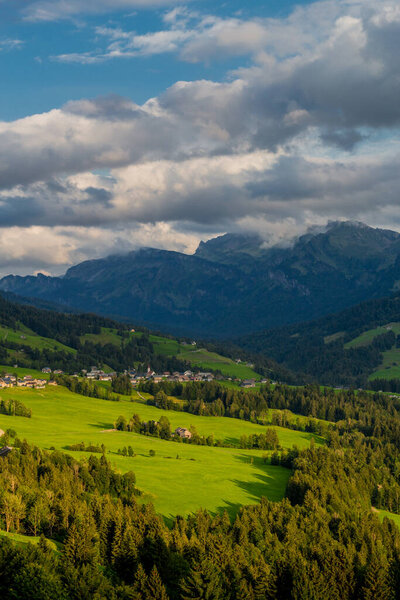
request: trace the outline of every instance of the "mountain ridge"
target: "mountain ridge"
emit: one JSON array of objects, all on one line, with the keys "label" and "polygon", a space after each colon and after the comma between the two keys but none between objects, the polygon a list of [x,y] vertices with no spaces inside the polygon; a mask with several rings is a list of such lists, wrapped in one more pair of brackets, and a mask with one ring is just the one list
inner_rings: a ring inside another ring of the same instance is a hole
[{"label": "mountain ridge", "polygon": [[151,248],[142,248],[126,254],[85,261],[69,268],[61,278],[42,275],[25,277],[9,275],[0,280],[0,290],[52,302],[65,307],[128,319],[162,330],[205,337],[228,338],[281,325],[313,319],[340,310],[364,300],[386,296],[400,289],[400,234],[389,230],[376,229],[360,223],[338,222],[329,224],[323,231],[310,232],[300,237],[289,247],[276,246],[266,247],[258,234],[227,234],[201,243],[193,255]]}]

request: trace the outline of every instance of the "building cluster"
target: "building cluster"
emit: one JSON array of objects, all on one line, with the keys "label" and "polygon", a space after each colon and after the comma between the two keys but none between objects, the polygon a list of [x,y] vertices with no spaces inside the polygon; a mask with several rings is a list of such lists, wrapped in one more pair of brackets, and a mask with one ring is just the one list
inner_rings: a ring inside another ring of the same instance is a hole
[{"label": "building cluster", "polygon": [[238,358],[237,358],[233,361],[237,364],[242,364],[248,366],[250,368],[254,368],[255,365],[253,363],[246,361],[242,361],[242,359]]},{"label": "building cluster", "polygon": [[[161,381],[180,382],[200,381],[201,382],[214,380],[214,375],[209,372],[201,372],[195,373],[189,370],[182,372],[170,372],[156,373],[149,365],[146,372],[139,372],[134,369],[126,370],[125,374],[129,376],[132,385],[135,387],[138,383],[146,381],[152,381],[155,383],[160,383]],[[83,370],[82,372],[83,376],[89,379],[100,381],[110,381],[117,374],[113,372],[106,373],[98,367],[92,366],[89,371]]]},{"label": "building cluster", "polygon": [[152,370],[150,365],[145,373],[136,372],[134,369],[127,372],[130,378],[132,385],[135,386],[139,383],[145,381],[152,381],[155,383],[160,383],[161,381],[180,382],[185,383],[195,381],[202,382],[214,380],[214,375],[209,372],[201,372],[195,373],[189,370],[182,372],[170,372],[168,371],[158,374]]},{"label": "building cluster", "polygon": [[247,380],[243,380],[240,385],[243,388],[254,388],[255,386],[256,380],[254,379],[245,379]]},{"label": "building cluster", "polygon": [[61,375],[65,373],[60,369],[57,369],[53,371],[52,370],[50,367],[45,367],[40,371],[45,374],[49,374],[53,373],[55,375]]},{"label": "building cluster", "polygon": [[29,375],[19,378],[13,374],[6,374],[5,376],[0,378],[0,388],[4,388],[19,387],[28,388],[43,389],[46,385],[48,383],[46,379],[38,378]]},{"label": "building cluster", "polygon": [[101,369],[95,366],[92,366],[90,370],[90,371],[83,370],[82,373],[87,379],[89,379],[101,381],[111,381],[112,377],[114,377],[117,373],[113,372],[106,373]]}]

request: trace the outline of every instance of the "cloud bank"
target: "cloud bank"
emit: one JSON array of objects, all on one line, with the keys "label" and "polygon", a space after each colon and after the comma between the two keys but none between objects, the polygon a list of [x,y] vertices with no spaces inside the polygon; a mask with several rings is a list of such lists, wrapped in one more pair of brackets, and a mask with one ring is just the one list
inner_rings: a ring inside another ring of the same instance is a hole
[{"label": "cloud bank", "polygon": [[[198,14],[182,8],[164,14],[165,30],[142,35],[106,27],[96,33],[107,42],[104,51],[59,57],[63,61],[91,62],[144,54],[173,52],[181,60],[195,62],[242,56],[251,57],[250,64],[227,74],[225,81],[180,81],[142,105],[116,96],[70,102],[61,108],[0,125],[0,226],[11,232],[26,228],[26,243],[12,257],[14,242],[7,241],[7,259],[0,246],[4,264],[31,266],[35,258],[46,270],[116,249],[148,245],[191,251],[201,237],[232,230],[257,230],[272,242],[300,232],[313,223],[322,223],[331,218],[353,218],[380,225],[400,228],[398,213],[400,182],[398,131],[400,123],[400,9],[397,2],[344,1],[330,0],[295,9],[288,18],[256,20],[224,19]],[[60,253],[53,249],[46,258],[34,252],[35,240],[46,232],[50,240],[59,240]],[[79,2],[66,4],[77,11]]]}]

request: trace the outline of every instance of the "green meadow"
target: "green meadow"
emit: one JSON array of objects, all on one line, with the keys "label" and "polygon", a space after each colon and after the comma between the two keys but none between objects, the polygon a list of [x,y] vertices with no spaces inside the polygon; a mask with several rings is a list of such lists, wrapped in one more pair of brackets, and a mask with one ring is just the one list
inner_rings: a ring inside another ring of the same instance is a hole
[{"label": "green meadow", "polygon": [[[30,544],[36,545],[39,543],[40,537],[29,536],[21,534],[0,530],[0,537],[6,537],[11,541],[19,545],[23,545]],[[51,540],[46,539],[47,543],[52,550],[56,551],[61,545]]]},{"label": "green meadow", "polygon": [[7,365],[0,365],[0,373],[15,374],[21,378],[27,375],[31,375],[32,377],[44,379],[49,379],[51,374],[46,374],[34,369],[18,367],[14,368],[13,366]]},{"label": "green meadow", "polygon": [[369,378],[370,380],[379,378],[382,379],[393,379],[400,378],[400,348],[394,348],[384,352],[383,355],[382,363],[377,370],[373,372]]},{"label": "green meadow", "polygon": [[197,350],[187,351],[182,351],[178,356],[179,359],[186,360],[196,366],[205,370],[219,370],[224,376],[233,377],[241,379],[260,379],[260,376],[251,368],[245,364],[240,363],[238,364],[231,359],[209,351],[205,349],[199,349]]},{"label": "green meadow", "polygon": [[54,350],[61,350],[72,353],[77,351],[53,339],[40,336],[36,334],[31,330],[21,324],[18,329],[14,330],[8,327],[0,326],[0,339],[5,346],[7,346],[7,341],[27,346],[41,350],[45,349]]},{"label": "green meadow", "polygon": [[397,335],[400,334],[400,323],[396,322],[393,322],[364,332],[360,335],[344,345],[345,349],[351,348],[355,348],[364,346],[368,345],[372,342],[374,338],[391,330]]},{"label": "green meadow", "polygon": [[400,528],[400,515],[398,514],[392,513],[388,511],[383,510],[379,510],[378,513],[378,517],[382,520],[382,522],[385,517],[394,521],[396,525]]},{"label": "green meadow", "polygon": [[[243,379],[247,379],[251,378],[260,379],[259,374],[245,364],[237,364],[231,359],[196,346],[181,343],[176,340],[152,334],[148,336],[153,345],[155,353],[164,356],[175,356],[180,359],[186,361],[199,368],[205,370],[220,370],[225,376]],[[124,339],[118,333],[116,329],[105,328],[103,327],[100,334],[86,334],[80,337],[81,342],[87,341],[104,344],[109,343],[119,346]],[[130,333],[131,336],[140,337],[144,334],[141,332]]]},{"label": "green meadow", "polygon": [[[400,348],[394,347],[382,353],[382,362],[369,377],[369,380],[378,379],[391,379],[400,378]],[[400,333],[400,322],[393,322],[364,332],[360,335],[349,342],[344,347],[345,349],[352,348],[357,348],[368,345],[379,335],[386,333],[391,330],[398,336]]]},{"label": "green meadow", "polygon": [[[149,337],[156,353],[165,356],[175,356],[181,360],[187,361],[192,365],[205,370],[219,370],[224,376],[242,379],[249,379],[251,378],[260,379],[260,375],[245,364],[236,364],[236,362],[229,358],[213,352],[208,351],[207,349],[180,343],[175,340],[154,335],[150,335]],[[139,333],[134,334],[139,336],[143,334]]]},{"label": "green meadow", "polygon": [[[32,419],[0,415],[0,429],[14,428],[19,436],[44,449],[55,448],[65,451],[65,446],[81,442],[106,445],[108,459],[121,472],[134,471],[137,478],[137,486],[143,493],[143,500],[153,502],[158,512],[168,518],[176,514],[187,514],[199,508],[205,508],[213,512],[226,509],[233,515],[240,505],[256,503],[263,495],[274,501],[283,498],[290,473],[287,469],[263,463],[263,451],[201,446],[162,440],[128,432],[113,431],[113,423],[120,414],[128,418],[137,412],[142,420],[158,419],[163,415],[168,417],[173,428],[180,426],[195,426],[200,435],[212,435],[228,444],[237,445],[240,435],[265,431],[263,426],[225,417],[203,417],[181,412],[164,411],[124,397],[119,403],[85,397],[70,392],[63,387],[40,390],[8,389],[1,392],[0,398],[12,397],[20,400],[32,409]],[[307,447],[312,437],[318,445],[324,441],[311,434],[275,427],[282,447]],[[117,454],[118,449],[131,445],[137,456],[125,457]],[[88,456],[87,453],[73,452],[76,457]],[[155,456],[150,456],[150,450],[155,450]]]},{"label": "green meadow", "polygon": [[122,339],[118,334],[116,329],[101,327],[101,334],[85,334],[79,337],[82,344],[86,341],[104,345],[110,343],[120,347]]}]

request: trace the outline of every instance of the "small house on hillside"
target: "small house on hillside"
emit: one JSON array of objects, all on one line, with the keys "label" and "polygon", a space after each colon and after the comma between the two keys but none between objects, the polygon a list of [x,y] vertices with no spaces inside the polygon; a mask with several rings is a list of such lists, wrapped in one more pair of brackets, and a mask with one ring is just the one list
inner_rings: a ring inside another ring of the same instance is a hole
[{"label": "small house on hillside", "polygon": [[255,380],[253,379],[249,379],[247,380],[243,380],[241,384],[241,387],[244,388],[251,388],[255,387]]},{"label": "small house on hillside", "polygon": [[175,430],[175,434],[184,439],[191,439],[192,435],[192,434],[188,429],[180,427],[179,427]]}]

